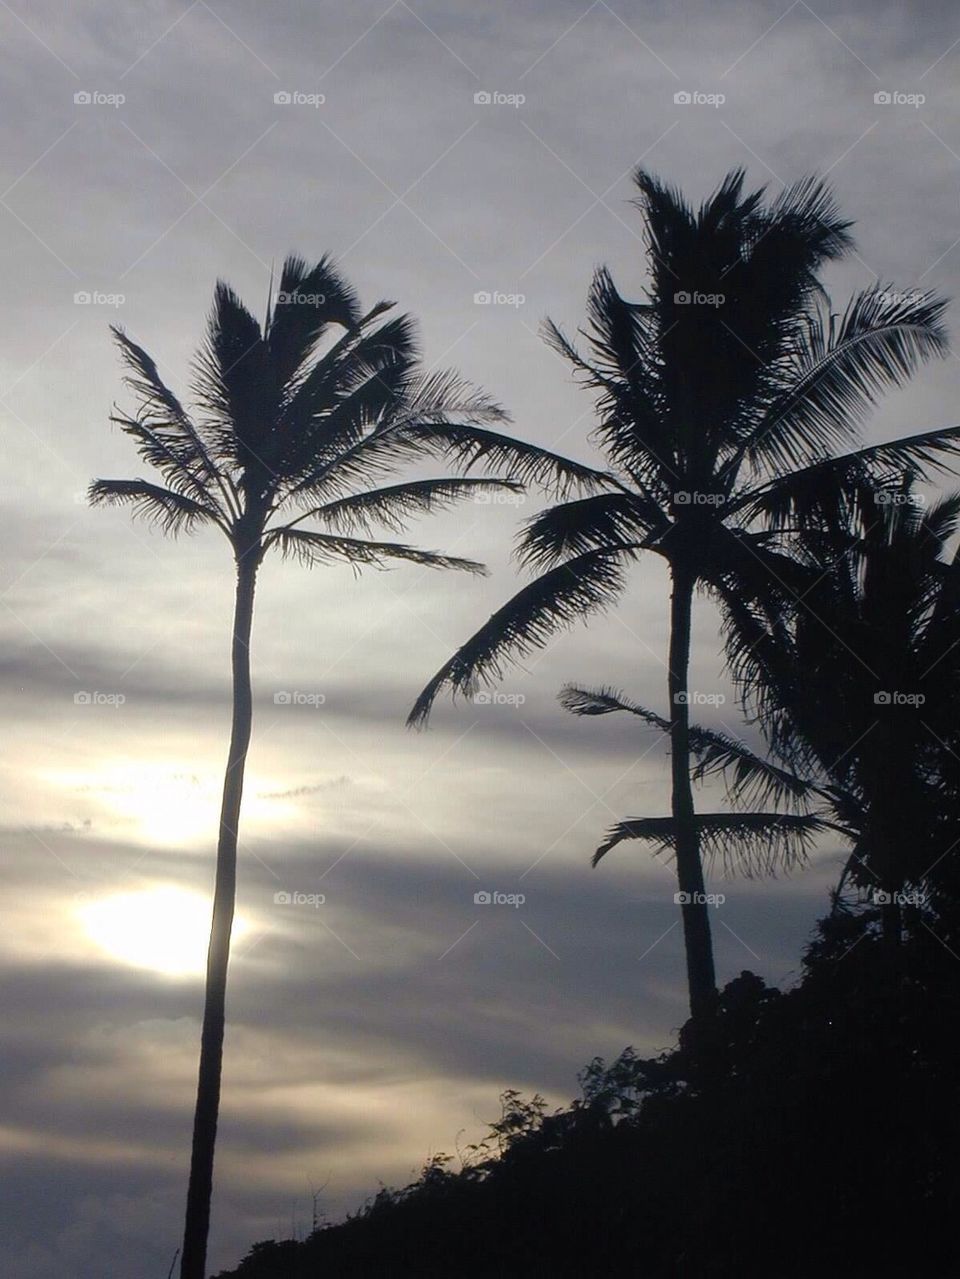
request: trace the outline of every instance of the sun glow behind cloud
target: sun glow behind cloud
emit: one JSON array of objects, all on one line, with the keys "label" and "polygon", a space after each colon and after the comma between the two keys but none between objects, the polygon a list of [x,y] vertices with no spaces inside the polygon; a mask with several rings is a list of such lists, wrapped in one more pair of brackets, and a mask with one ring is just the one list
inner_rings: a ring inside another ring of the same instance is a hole
[{"label": "sun glow behind cloud", "polygon": [[[201,975],[205,969],[206,951],[210,922],[210,903],[202,895],[170,885],[158,885],[145,890],[112,895],[81,903],[77,908],[77,914],[87,936],[99,950],[121,963],[173,977],[191,977]],[[236,941],[249,931],[249,925],[238,916],[234,922],[233,936]]]}]

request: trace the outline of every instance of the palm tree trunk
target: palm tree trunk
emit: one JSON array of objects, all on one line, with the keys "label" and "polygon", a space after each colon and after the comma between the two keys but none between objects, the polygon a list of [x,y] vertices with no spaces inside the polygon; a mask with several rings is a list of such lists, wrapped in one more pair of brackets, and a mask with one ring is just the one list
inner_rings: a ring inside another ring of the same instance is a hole
[{"label": "palm tree trunk", "polygon": [[214,1156],[219,1109],[225,1018],[225,1000],[231,933],[235,906],[238,829],[246,758],[251,734],[252,702],[249,649],[259,548],[253,547],[237,555],[237,579],[232,648],[233,709],[231,738],[224,782],[219,832],[212,920],[208,953],[197,1094],[180,1275],[181,1279],[205,1279]]},{"label": "palm tree trunk", "polygon": [[690,773],[688,678],[691,638],[691,620],[694,577],[687,567],[673,564],[672,573],[668,683],[671,723],[672,813],[675,826],[676,863],[686,955],[690,1010],[695,1025],[703,1026],[714,1010],[716,994],[715,974],[708,907],[704,899],[704,884]]}]

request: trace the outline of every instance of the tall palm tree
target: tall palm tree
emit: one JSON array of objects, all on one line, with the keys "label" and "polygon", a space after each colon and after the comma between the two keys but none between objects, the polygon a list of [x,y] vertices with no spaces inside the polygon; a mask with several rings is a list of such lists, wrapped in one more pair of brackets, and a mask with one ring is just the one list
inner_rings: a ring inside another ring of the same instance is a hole
[{"label": "tall palm tree", "polygon": [[955,823],[944,820],[944,803],[957,778],[956,736],[960,707],[960,558],[947,552],[960,524],[960,494],[943,498],[928,507],[908,476],[894,487],[859,487],[846,536],[811,527],[796,539],[796,554],[810,576],[791,613],[739,598],[728,599],[730,656],[734,672],[777,760],[813,779],[853,848],[842,878],[870,891],[879,904],[885,942],[896,947],[902,932],[901,900],[906,887],[921,888],[956,841]]},{"label": "tall palm tree", "polygon": [[905,295],[878,288],[858,294],[840,317],[831,312],[818,278],[821,267],[847,253],[852,239],[825,186],[809,178],[765,204],[763,192],[743,193],[744,173],[734,171],[696,212],[677,191],[640,169],[635,176],[649,251],[649,279],[642,302],[624,299],[606,268],[596,272],[589,295],[586,356],[550,322],[546,338],[597,398],[596,438],[613,472],[605,491],[549,508],[528,521],[520,540],[520,560],[541,573],[493,616],[432,678],[413,707],[411,722],[423,723],[443,686],[464,694],[577,618],[615,604],[625,589],[627,568],[646,550],[665,558],[672,580],[667,686],[671,744],[671,805],[692,1017],[696,1023],[709,1017],[715,1001],[714,965],[690,772],[688,689],[692,601],[695,590],[752,581],[751,589],[789,587],[792,564],[781,552],[792,519],[811,516],[855,477],[891,463],[919,464],[957,445],[959,427],[837,456],[837,450],[856,442],[859,423],[884,387],[902,383],[924,359],[945,353],[941,301],[929,295]]},{"label": "tall palm tree", "polygon": [[[524,480],[551,484],[560,489],[595,482],[593,471],[490,429],[508,418],[492,400],[448,372],[421,373],[410,317],[383,318],[394,304],[382,302],[364,313],[354,292],[326,257],[313,267],[292,256],[286,262],[262,326],[225,283],[217,283],[205,342],[196,357],[193,389],[198,410],[192,416],[161,378],[152,357],[118,329],[114,330],[138,409],[112,418],[134,441],[142,459],[161,474],[162,484],[143,479],[94,481],[89,491],[93,503],[125,504],[172,534],[212,525],[227,537],[235,561],[236,591],[232,641],[233,712],[220,818],[195,1117],[181,1268],[182,1279],[203,1279],[209,1222],[214,1151],[220,1094],[228,960],[235,900],[238,822],[253,715],[249,650],[257,573],[268,550],[295,557],[308,566],[342,562],[357,567],[403,561],[430,567],[483,571],[478,563],[368,536],[378,525],[397,534],[413,515],[443,507],[487,487],[517,489]],[[403,464],[442,457],[454,459],[459,475],[387,484],[381,482]],[[463,474],[476,463],[510,473],[506,480]]]}]

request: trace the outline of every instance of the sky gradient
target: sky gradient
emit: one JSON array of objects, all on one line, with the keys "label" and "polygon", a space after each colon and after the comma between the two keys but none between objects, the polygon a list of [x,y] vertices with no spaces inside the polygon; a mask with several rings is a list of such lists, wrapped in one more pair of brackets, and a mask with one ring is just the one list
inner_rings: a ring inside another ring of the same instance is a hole
[{"label": "sky gradient", "polygon": [[[223,277],[262,315],[272,267],[288,252],[334,255],[366,304],[389,297],[418,318],[425,364],[457,367],[510,408],[518,435],[590,462],[591,403],[537,334],[545,315],[575,331],[593,268],[606,262],[627,297],[643,291],[644,251],[629,175],[640,162],[700,200],[736,165],[773,192],[811,171],[827,175],[855,229],[858,253],[827,279],[836,306],[877,279],[957,295],[960,281],[960,20],[948,5],[697,3],[292,3],[270,8],[244,0],[127,6],[0,3],[0,208],[4,333],[0,347],[2,828],[0,1234],[8,1279],[101,1279],[105,1251],[119,1276],[164,1275],[180,1239],[201,1002],[198,968],[229,719],[228,645],[233,574],[226,544],[211,533],[173,543],[119,511],[88,510],[82,494],[91,478],[144,475],[129,441],[107,423],[114,400],[128,405],[107,326],[120,322],[184,394],[216,278]],[[555,702],[562,683],[610,684],[664,709],[667,585],[659,563],[643,564],[617,613],[566,634],[506,678],[490,704],[440,704],[427,733],[408,733],[402,721],[427,677],[513,590],[512,537],[542,499],[534,493],[419,522],[410,540],[489,563],[491,576],[306,569],[267,560],[258,591],[254,640],[255,720],[241,835],[240,927],[232,970],[210,1265],[233,1264],[255,1239],[308,1227],[312,1189],[332,1217],[387,1182],[407,1181],[430,1154],[476,1139],[506,1086],[568,1100],[589,1057],[666,1048],[685,1014],[683,954],[671,869],[626,844],[593,872],[588,858],[612,819],[667,812],[667,762],[661,741],[629,722],[573,720]],[[721,981],[748,967],[772,982],[789,982],[842,856],[827,840],[807,871],[774,882],[710,881],[726,898],[713,924]],[[960,363],[952,356],[882,403],[865,435],[877,440],[956,422]],[[715,614],[704,600],[697,605],[692,687],[728,698],[702,718],[745,735],[722,670]],[[479,891],[523,895],[522,905],[476,905]],[[324,902],[275,902],[275,894],[323,895]],[[675,101],[675,94],[723,96],[721,104]]]}]

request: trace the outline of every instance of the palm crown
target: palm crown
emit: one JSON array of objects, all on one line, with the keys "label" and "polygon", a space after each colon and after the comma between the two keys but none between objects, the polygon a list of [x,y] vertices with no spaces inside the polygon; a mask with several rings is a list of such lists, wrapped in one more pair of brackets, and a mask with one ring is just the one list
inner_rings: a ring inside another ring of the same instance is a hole
[{"label": "palm crown", "polygon": [[[514,488],[530,480],[559,486],[591,482],[591,470],[489,429],[508,420],[505,411],[452,372],[420,373],[412,320],[407,316],[385,318],[393,304],[383,302],[363,313],[353,292],[326,257],[313,268],[292,256],[284,264],[277,293],[262,326],[224,282],[217,285],[205,343],[195,362],[194,389],[198,412],[192,417],[162,380],[153,359],[120,330],[113,330],[129,370],[128,385],[139,401],[135,416],[117,412],[111,419],[135,440],[141,457],[163,475],[163,485],[143,480],[96,480],[90,490],[94,503],[124,503],[173,532],[214,524],[229,537],[237,554],[257,562],[270,547],[310,563],[332,561],[379,565],[398,559],[436,567],[480,569],[474,562],[362,536],[377,526],[396,533],[412,515],[451,503],[486,485]],[[384,486],[382,479],[407,462],[452,457],[460,474]],[[509,480],[468,476],[464,472],[480,464],[510,472]]]},{"label": "palm crown", "polygon": [[904,294],[877,287],[857,295],[840,317],[832,313],[818,280],[818,270],[850,249],[849,224],[840,220],[828,191],[812,179],[798,183],[766,206],[761,193],[743,194],[743,173],[734,172],[697,212],[679,194],[642,170],[636,176],[649,246],[650,276],[644,301],[626,301],[605,269],[597,271],[588,298],[587,355],[548,322],[547,339],[598,398],[596,437],[612,472],[605,491],[548,508],[528,522],[520,538],[519,559],[541,574],[505,606],[443,667],[415,704],[412,720],[422,722],[443,685],[466,693],[504,662],[542,643],[555,628],[614,601],[625,585],[625,569],[642,550],[653,549],[703,584],[718,585],[762,571],[789,572],[788,563],[778,564],[776,529],[835,508],[835,497],[856,478],[893,465],[930,462],[942,450],[956,449],[956,433],[947,429],[840,455],[836,450],[855,442],[859,423],[883,387],[904,380],[921,360],[946,352],[941,300],[927,294]]},{"label": "palm crown", "polygon": [[948,496],[928,508],[908,477],[896,488],[861,488],[853,497],[855,511],[844,542],[812,528],[799,539],[795,554],[809,574],[808,584],[791,615],[767,608],[757,601],[730,601],[730,654],[733,668],[778,760],[814,779],[852,845],[848,874],[859,885],[895,894],[906,883],[920,884],[956,836],[942,819],[944,795],[956,793],[957,758],[954,752],[960,683],[960,561],[946,553],[960,522],[960,495]]}]

